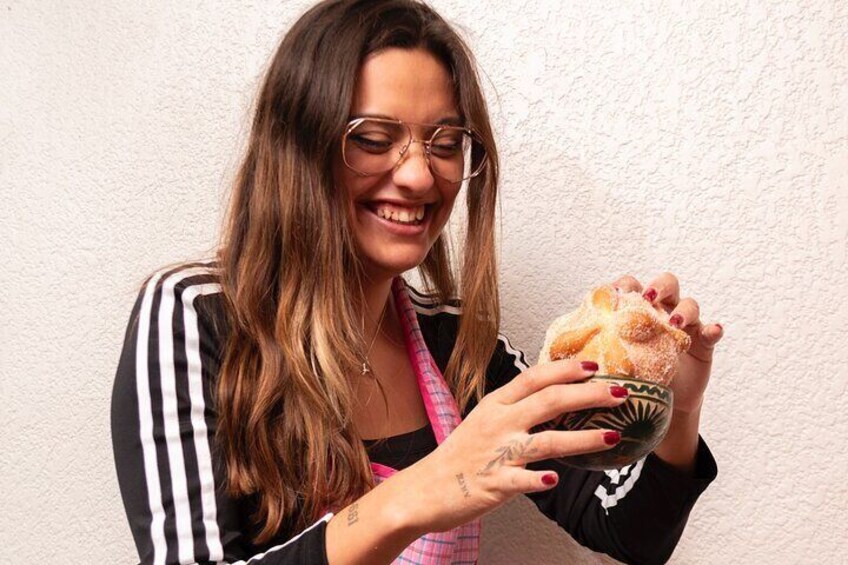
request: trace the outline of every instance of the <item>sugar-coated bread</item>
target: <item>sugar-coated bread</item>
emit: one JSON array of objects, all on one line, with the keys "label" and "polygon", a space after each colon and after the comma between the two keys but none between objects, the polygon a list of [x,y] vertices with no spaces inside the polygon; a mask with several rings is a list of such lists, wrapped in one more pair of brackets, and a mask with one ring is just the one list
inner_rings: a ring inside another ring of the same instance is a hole
[{"label": "sugar-coated bread", "polygon": [[619,292],[611,284],[595,288],[589,292],[578,309],[555,320],[547,331],[544,345],[539,357],[539,363],[568,358],[596,361],[599,366],[598,374],[617,374],[666,385],[676,376],[679,355],[689,349],[691,341],[687,333],[669,324],[669,314],[660,308],[655,308],[637,292]]}]

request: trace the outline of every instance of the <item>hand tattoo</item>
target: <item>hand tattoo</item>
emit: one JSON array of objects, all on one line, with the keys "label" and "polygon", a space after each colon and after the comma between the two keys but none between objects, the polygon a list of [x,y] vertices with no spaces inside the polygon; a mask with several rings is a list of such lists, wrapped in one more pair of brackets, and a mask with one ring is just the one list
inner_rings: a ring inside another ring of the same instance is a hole
[{"label": "hand tattoo", "polygon": [[349,508],[347,516],[347,526],[351,526],[358,521],[358,502],[354,502]]},{"label": "hand tattoo", "polygon": [[477,475],[483,475],[487,474],[496,466],[502,466],[508,462],[513,461],[518,461],[523,457],[535,454],[538,450],[530,445],[533,440],[533,436],[529,436],[524,442],[517,440],[512,441],[506,445],[495,450],[500,454],[496,458],[489,462],[484,468],[477,472]]},{"label": "hand tattoo", "polygon": [[466,482],[463,473],[456,474],[456,479],[457,479],[461,490],[465,498],[467,498],[471,496]]}]

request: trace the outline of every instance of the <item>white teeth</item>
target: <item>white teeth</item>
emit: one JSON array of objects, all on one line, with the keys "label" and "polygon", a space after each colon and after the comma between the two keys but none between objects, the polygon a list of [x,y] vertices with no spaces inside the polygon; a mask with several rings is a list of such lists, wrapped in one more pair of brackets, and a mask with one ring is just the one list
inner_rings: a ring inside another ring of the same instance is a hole
[{"label": "white teeth", "polygon": [[420,206],[413,208],[408,208],[390,204],[380,204],[374,208],[374,212],[380,217],[394,222],[407,224],[420,222],[425,217],[425,206]]}]

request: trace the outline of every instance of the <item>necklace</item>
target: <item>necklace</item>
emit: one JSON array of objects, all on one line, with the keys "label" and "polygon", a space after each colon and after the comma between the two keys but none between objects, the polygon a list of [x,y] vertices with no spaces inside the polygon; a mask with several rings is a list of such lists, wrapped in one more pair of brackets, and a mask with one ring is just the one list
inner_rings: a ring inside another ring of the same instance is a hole
[{"label": "necklace", "polygon": [[377,326],[376,330],[363,359],[361,369],[361,375],[366,375],[373,372],[368,357],[380,331],[382,323],[388,304],[388,298],[382,310]]}]

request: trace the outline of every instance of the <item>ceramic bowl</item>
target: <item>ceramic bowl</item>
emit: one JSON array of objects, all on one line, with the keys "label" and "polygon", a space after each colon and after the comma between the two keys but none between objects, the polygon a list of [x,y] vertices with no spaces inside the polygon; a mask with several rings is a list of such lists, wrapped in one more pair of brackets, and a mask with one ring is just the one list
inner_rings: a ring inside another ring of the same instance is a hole
[{"label": "ceramic bowl", "polygon": [[555,429],[563,430],[609,429],[621,432],[621,441],[614,448],[599,452],[563,457],[559,459],[570,466],[590,470],[602,470],[617,469],[635,462],[650,453],[663,439],[669,427],[672,414],[673,393],[670,387],[618,375],[597,375],[588,380],[624,386],[629,392],[629,397],[624,403],[612,408],[596,408],[566,413],[535,428],[535,430]]}]

